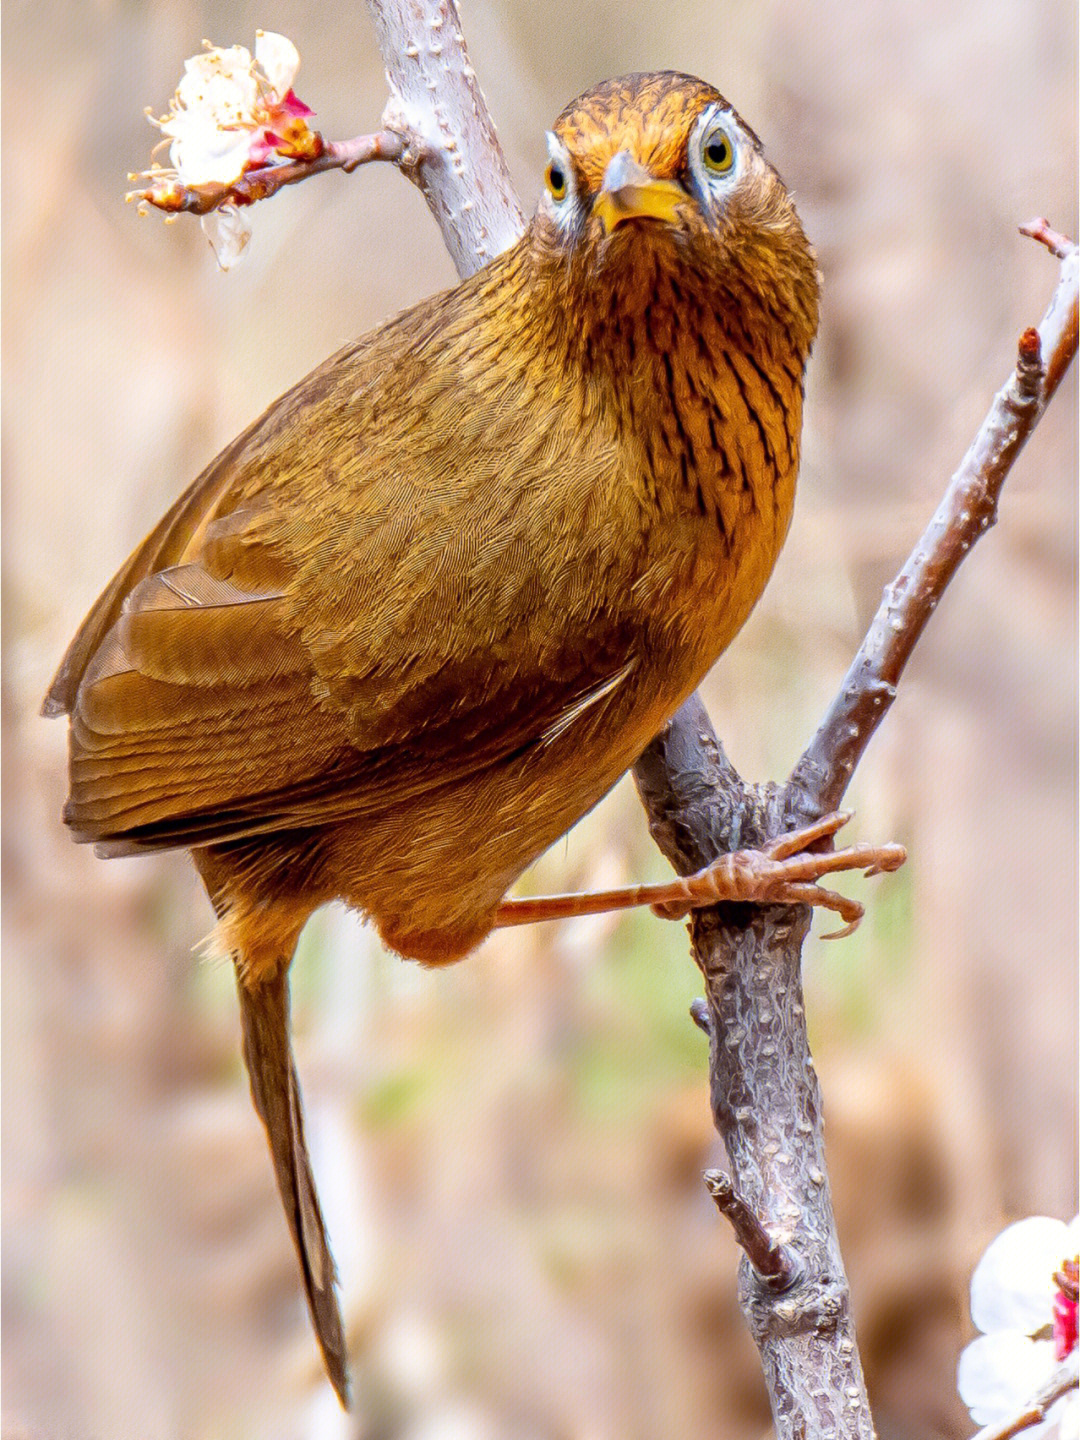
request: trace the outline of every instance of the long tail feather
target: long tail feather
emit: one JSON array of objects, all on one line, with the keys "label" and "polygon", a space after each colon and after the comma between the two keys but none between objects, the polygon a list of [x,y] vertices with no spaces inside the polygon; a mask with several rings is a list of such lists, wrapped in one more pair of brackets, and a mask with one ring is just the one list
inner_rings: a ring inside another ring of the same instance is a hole
[{"label": "long tail feather", "polygon": [[250,1078],[252,1098],[266,1129],[278,1186],[299,1259],[310,1313],[329,1378],[343,1406],[348,1408],[348,1380],[342,1318],[335,1293],[336,1271],[330,1251],[305,1141],[299,1085],[289,1039],[289,1001],[287,971],[250,985],[237,975],[243,1030],[243,1052]]}]

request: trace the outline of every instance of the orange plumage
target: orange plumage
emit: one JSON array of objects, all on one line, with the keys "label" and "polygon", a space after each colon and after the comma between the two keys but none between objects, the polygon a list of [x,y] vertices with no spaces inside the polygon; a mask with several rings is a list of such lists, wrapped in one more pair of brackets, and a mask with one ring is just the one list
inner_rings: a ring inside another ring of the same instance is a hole
[{"label": "orange plumage", "polygon": [[603,83],[566,108],[553,129],[547,193],[521,242],[467,281],[410,309],[337,354],[276,402],[195,481],[101,595],[68,650],[45,706],[71,715],[69,827],[110,854],[188,846],[219,915],[219,941],[236,963],[253,1097],[265,1123],[327,1370],[343,1396],[346,1366],[330,1256],[306,1153],[288,1034],[287,972],[298,933],[313,908],[339,897],[371,917],[389,946],[432,964],[458,959],[485,938],[515,877],[605,793],[699,682],[745,620],[770,574],[790,520],[798,462],[803,371],[817,325],[818,273],[793,205],[751,130],[709,85],[663,72]]}]

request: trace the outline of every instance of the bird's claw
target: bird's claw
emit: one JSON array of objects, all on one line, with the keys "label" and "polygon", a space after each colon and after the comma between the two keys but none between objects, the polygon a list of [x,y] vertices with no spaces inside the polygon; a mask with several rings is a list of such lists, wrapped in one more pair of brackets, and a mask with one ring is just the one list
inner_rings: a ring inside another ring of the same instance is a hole
[{"label": "bird's claw", "polygon": [[662,918],[681,919],[693,909],[722,902],[747,903],[762,905],[812,905],[835,912],[845,922],[844,927],[822,938],[841,938],[853,932],[864,914],[863,905],[816,883],[827,874],[862,869],[867,877],[897,869],[907,858],[903,847],[894,843],[878,846],[862,843],[838,850],[818,851],[809,848],[832,837],[851,817],[851,812],[833,812],[808,826],[774,838],[757,849],[738,851],[721,857],[710,866],[682,880],[683,896],[651,907]]}]

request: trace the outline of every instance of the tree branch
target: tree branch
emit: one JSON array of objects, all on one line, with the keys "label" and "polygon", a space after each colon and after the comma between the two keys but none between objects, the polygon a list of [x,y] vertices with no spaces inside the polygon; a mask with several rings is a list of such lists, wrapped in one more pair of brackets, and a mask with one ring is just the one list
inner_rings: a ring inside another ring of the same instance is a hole
[{"label": "tree branch", "polygon": [[465,278],[518,240],[524,228],[524,218],[493,124],[468,55],[455,0],[367,0],[392,97],[383,113],[383,125],[405,138],[407,149],[400,168],[420,187],[459,274]]},{"label": "tree branch", "polygon": [[1046,222],[1032,222],[1021,231],[1039,239],[1063,261],[1057,289],[1038,329],[1027,329],[1019,340],[1017,366],[998,394],[935,513],[895,580],[885,588],[882,603],[833,703],[789,780],[792,814],[810,818],[837,808],[858,762],[896,696],[897,682],[926,624],[955,573],[976,542],[995,522],[998,499],[1005,479],[1057,387],[1077,347],[1077,247],[1046,228]]},{"label": "tree branch", "polygon": [[786,1291],[803,1278],[804,1268],[796,1252],[774,1240],[736,1190],[729,1175],[717,1170],[707,1170],[702,1177],[718,1209],[730,1221],[736,1237],[758,1279],[777,1294]]},{"label": "tree branch", "polygon": [[320,136],[321,150],[313,159],[299,159],[283,164],[257,166],[230,182],[185,186],[176,181],[153,183],[154,171],[146,172],[152,183],[144,189],[129,192],[126,200],[143,202],[169,213],[208,214],[227,205],[248,206],[271,197],[281,189],[333,169],[341,169],[349,173],[360,165],[377,161],[403,163],[407,146],[402,136],[389,129],[339,142],[327,141]]},{"label": "tree branch", "polygon": [[[822,1128],[822,1102],[807,1038],[800,968],[800,949],[810,926],[808,910],[725,906],[695,913],[690,922],[694,957],[705,979],[708,1021],[697,1010],[696,1020],[710,1037],[710,1092],[714,1120],[729,1155],[736,1190],[771,1242],[797,1252],[803,1276],[779,1293],[756,1274],[752,1247],[740,1269],[739,1300],[761,1357],[778,1437],[782,1440],[833,1435],[869,1440],[874,1432],[865,1393],[846,1279],[833,1219]],[[784,829],[786,798],[782,787],[746,787],[724,755],[695,696],[638,762],[634,774],[658,845],[682,874],[698,869],[725,849],[755,844]]]},{"label": "tree branch", "polygon": [[[759,1348],[779,1437],[873,1436],[831,1202],[821,1122],[821,1098],[807,1040],[799,957],[810,919],[805,910],[724,906],[693,914],[693,955],[705,979],[706,999],[694,1016],[710,1038],[711,1107],[732,1164],[731,1203],[746,1254],[740,1273],[740,1302]],[[1038,333],[1025,331],[1016,372],[999,396],[926,535],[890,589],[841,692],[786,787],[748,787],[726,758],[699,698],[693,696],[635,765],[635,778],[656,842],[678,871],[690,874],[726,851],[751,846],[790,827],[797,815],[833,808],[891,699],[897,679],[942,591],[975,538],[989,526],[1004,477],[1053,393],[1076,348],[1076,251],[1040,221],[1028,232],[1060,251],[1064,262],[1059,289]],[[454,0],[368,0],[392,94],[382,122],[405,143],[398,163],[421,188],[461,276],[468,275],[520,236],[524,221],[464,44]]]},{"label": "tree branch", "polygon": [[[735,906],[696,914],[692,923],[694,957],[705,977],[708,1018],[694,1016],[709,1035],[713,1117],[731,1158],[735,1188],[775,1241],[792,1244],[806,1268],[806,1279],[779,1298],[757,1280],[749,1264],[743,1265],[739,1297],[760,1350],[779,1436],[839,1434],[873,1436],[832,1210],[821,1129],[821,1099],[807,1040],[799,955],[810,922],[806,914],[764,910],[739,915]],[[691,874],[723,852],[759,842],[836,805],[891,696],[881,686],[896,684],[888,667],[880,680],[873,667],[880,656],[907,658],[945,586],[973,542],[987,528],[1002,482],[1077,349],[1077,250],[1055,236],[1064,253],[1060,281],[1039,330],[1024,332],[1016,371],[999,395],[926,535],[892,587],[862,646],[841,692],[787,786],[748,787],[726,759],[697,696],[687,703],[637,763],[635,776],[655,841],[678,871]]]}]

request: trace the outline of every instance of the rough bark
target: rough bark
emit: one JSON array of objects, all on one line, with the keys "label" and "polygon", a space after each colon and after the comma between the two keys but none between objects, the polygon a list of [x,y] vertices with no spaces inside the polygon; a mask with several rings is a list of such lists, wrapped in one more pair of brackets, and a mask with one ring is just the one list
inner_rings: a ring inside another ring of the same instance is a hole
[{"label": "rough bark", "polygon": [[[760,1353],[778,1436],[872,1436],[874,1432],[864,1386],[847,1283],[833,1217],[822,1126],[822,1100],[807,1037],[800,965],[801,949],[810,925],[807,910],[729,906],[695,913],[691,926],[693,956],[704,976],[710,1043],[710,1095],[714,1121],[729,1156],[734,1188],[771,1237],[794,1257],[793,1283],[787,1287],[770,1285],[745,1257],[740,1266],[739,1301]],[[637,764],[635,777],[657,844],[679,872],[690,873],[727,849],[749,846],[784,829],[786,794],[781,786],[747,787],[725,757],[699,699],[695,696]]]}]

